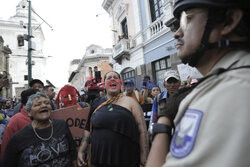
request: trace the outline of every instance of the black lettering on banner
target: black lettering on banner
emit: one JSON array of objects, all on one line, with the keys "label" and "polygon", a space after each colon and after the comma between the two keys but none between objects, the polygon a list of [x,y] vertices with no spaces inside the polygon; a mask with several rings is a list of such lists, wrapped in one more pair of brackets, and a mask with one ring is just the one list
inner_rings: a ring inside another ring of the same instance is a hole
[{"label": "black lettering on banner", "polygon": [[77,118],[75,120],[74,126],[77,127],[80,125],[80,120],[81,119]]},{"label": "black lettering on banner", "polygon": [[84,119],[82,119],[80,124],[79,128],[84,129],[86,120]]},{"label": "black lettering on banner", "polygon": [[66,123],[67,121],[68,127],[72,127],[74,124],[74,120],[71,118],[67,118]]},{"label": "black lettering on banner", "polygon": [[68,127],[74,127],[72,126],[77,127],[81,128],[79,129],[84,129],[85,125],[86,119],[82,119],[80,120],[79,118],[75,118],[75,120],[72,118],[67,118],[66,121],[68,125]]}]

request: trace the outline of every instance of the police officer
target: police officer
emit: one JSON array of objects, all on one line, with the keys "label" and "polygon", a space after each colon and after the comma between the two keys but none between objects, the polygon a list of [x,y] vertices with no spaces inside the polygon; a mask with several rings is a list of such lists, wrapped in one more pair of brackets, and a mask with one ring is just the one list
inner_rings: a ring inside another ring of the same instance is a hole
[{"label": "police officer", "polygon": [[[221,166],[225,167],[246,166],[250,166],[250,158],[249,160],[250,146],[248,142],[250,139],[250,124],[249,120],[250,98],[250,37],[250,7],[249,0],[175,0],[174,15],[180,21],[180,25],[174,35],[177,40],[178,57],[180,57],[183,62],[195,67],[205,76],[199,83],[181,102],[176,116],[174,120],[176,127],[175,132],[170,141],[171,133],[171,114],[164,112],[159,113],[160,117],[157,125],[152,128],[155,136],[154,141],[162,142],[160,144],[154,143],[152,147],[159,147],[158,153],[162,151],[168,152],[163,167],[184,166],[202,167]],[[152,166],[150,162],[159,162],[158,158],[162,158],[162,154],[158,157],[151,152],[146,166]]]}]

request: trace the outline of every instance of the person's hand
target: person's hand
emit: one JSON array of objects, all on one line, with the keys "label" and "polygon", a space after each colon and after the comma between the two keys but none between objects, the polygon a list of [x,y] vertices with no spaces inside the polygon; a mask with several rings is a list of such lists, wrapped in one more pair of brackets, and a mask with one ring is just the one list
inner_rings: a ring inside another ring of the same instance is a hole
[{"label": "person's hand", "polygon": [[146,163],[146,159],[145,155],[141,154],[140,161],[140,167],[145,167]]},{"label": "person's hand", "polygon": [[80,150],[78,151],[77,164],[78,166],[81,167],[87,166],[87,163],[85,159],[84,158],[84,152]]}]

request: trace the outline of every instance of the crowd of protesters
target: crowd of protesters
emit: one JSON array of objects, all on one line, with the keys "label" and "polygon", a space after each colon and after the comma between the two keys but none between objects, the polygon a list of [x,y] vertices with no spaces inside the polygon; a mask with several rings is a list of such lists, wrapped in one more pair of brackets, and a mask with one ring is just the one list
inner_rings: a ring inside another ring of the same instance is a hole
[{"label": "crowd of protesters", "polygon": [[[90,93],[90,100],[86,89],[86,94],[80,95],[76,89],[72,86],[66,85],[56,94],[52,85],[44,85],[42,81],[38,79],[33,79],[29,84],[29,88],[21,92],[21,98],[20,102],[16,102],[11,99],[1,99],[1,125],[3,125],[1,131],[1,159],[5,166],[29,166],[41,164],[51,164],[46,160],[38,162],[36,158],[29,164],[27,160],[24,156],[28,156],[27,150],[31,156],[39,152],[39,148],[36,153],[28,151],[33,147],[38,147],[39,145],[35,144],[31,147],[29,139],[18,139],[24,137],[21,133],[28,133],[29,129],[28,126],[38,131],[37,135],[41,134],[46,136],[45,138],[41,137],[41,141],[40,146],[44,145],[49,145],[49,143],[44,142],[49,133],[47,127],[51,127],[52,123],[48,122],[48,117],[46,117],[46,125],[37,121],[34,124],[34,118],[30,116],[33,101],[37,98],[37,100],[45,98],[49,103],[50,107],[46,106],[39,110],[50,110],[54,110],[78,104],[83,108],[90,107],[90,112],[85,130],[83,139],[78,154],[78,159],[74,154],[70,153],[72,162],[76,166],[74,160],[78,160],[78,167],[87,163],[85,158],[90,159],[89,163],[94,164],[96,166],[106,166],[112,164],[115,166],[145,166],[149,149],[148,133],[149,120],[145,120],[142,109],[145,104],[150,104],[150,112],[155,109],[151,107],[157,101],[156,98],[161,92],[160,87],[150,80],[149,76],[145,75],[143,79],[141,90],[137,89],[134,81],[130,79],[122,80],[119,74],[111,71],[106,74],[102,83],[97,83],[97,94]],[[177,71],[169,70],[176,73],[173,75],[166,73],[164,77],[164,85],[166,89],[165,94],[169,94],[172,90],[171,83],[181,82]],[[86,156],[86,150],[91,150],[91,154]],[[109,119],[114,120],[118,120],[110,124],[105,123],[110,122]],[[53,155],[48,159],[49,161],[58,162],[53,160]],[[103,126],[102,130],[106,128],[109,130],[100,131],[100,126]],[[43,128],[47,129],[46,132],[39,132]],[[42,128],[36,128],[40,123]],[[91,149],[87,146],[91,142]],[[9,161],[14,158],[16,161]],[[26,103],[30,100],[30,105]],[[110,134],[110,130],[115,132]],[[107,136],[105,141],[103,136]],[[26,141],[28,146],[24,146]],[[151,116],[150,120],[155,119]],[[27,104],[30,109],[27,110]],[[114,110],[114,112],[105,112]],[[120,113],[117,115],[112,113]],[[101,154],[104,150],[105,154]],[[33,96],[33,99],[28,99]],[[124,148],[120,147],[123,144]],[[178,88],[178,85],[174,87]],[[31,134],[27,134],[29,137]],[[124,138],[125,136],[129,139]],[[20,141],[25,140],[25,142]]]},{"label": "crowd of protesters", "polygon": [[[176,22],[171,26],[174,37],[177,41],[177,55],[183,62],[197,68],[203,75],[202,79],[188,77],[186,83],[182,82],[178,72],[172,69],[165,72],[163,79],[163,90],[147,75],[143,76],[141,90],[136,88],[136,80],[130,79],[122,80],[120,74],[114,71],[107,72],[101,83],[92,80],[86,81],[86,95],[81,95],[73,86],[65,85],[58,93],[55,100],[54,88],[50,85],[44,86],[43,82],[38,79],[32,80],[29,84],[29,89],[24,90],[21,94],[21,101],[17,102],[13,99],[0,98],[1,165],[5,167],[53,166],[78,167],[84,166],[107,167],[147,167],[192,166],[196,167],[225,166],[229,167],[242,166],[250,166],[250,159],[248,158],[250,147],[248,143],[250,139],[249,123],[250,75],[250,55],[249,51],[250,41],[249,9],[250,5],[248,0],[175,0],[174,15]],[[69,128],[64,120],[51,119],[51,110],[59,110],[76,105],[89,110],[87,121],[78,151]],[[0,87],[4,87],[4,81],[0,79]],[[150,114],[144,114],[150,110]]]}]

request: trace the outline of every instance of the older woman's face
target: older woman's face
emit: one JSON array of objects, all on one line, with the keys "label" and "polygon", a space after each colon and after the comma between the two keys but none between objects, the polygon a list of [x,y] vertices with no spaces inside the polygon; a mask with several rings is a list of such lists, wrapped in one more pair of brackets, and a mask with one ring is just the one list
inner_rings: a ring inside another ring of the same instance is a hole
[{"label": "older woman's face", "polygon": [[112,92],[120,92],[121,86],[121,81],[118,75],[116,74],[118,73],[113,72],[109,72],[106,77],[105,84],[105,86],[107,93]]},{"label": "older woman's face", "polygon": [[51,106],[49,101],[50,100],[44,97],[40,97],[38,100],[38,98],[34,99],[32,104],[31,111],[29,111],[29,116],[32,116],[34,120],[41,121],[48,120],[50,118],[51,110]]}]

